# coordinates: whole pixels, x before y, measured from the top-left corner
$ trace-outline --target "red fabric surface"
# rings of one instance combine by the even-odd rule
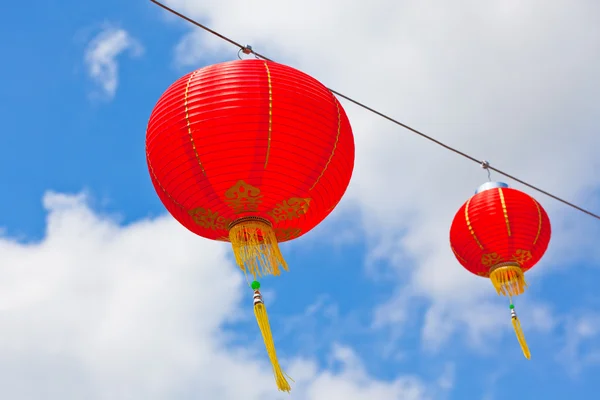
[[[206,67],[185,75],[168,88],[158,101],[149,120],[146,139],[147,161],[151,178],[158,195],[169,212],[183,225],[194,233],[210,239],[227,240],[229,222],[241,217],[254,216],[265,218],[272,222],[279,241],[286,241],[307,233],[325,218],[341,199],[348,185],[353,171],[355,151],[351,126],[341,104],[325,86],[302,72],[281,64],[259,60],[236,60]],[[245,203],[234,203],[236,195],[227,192],[241,181],[256,188],[243,187],[236,192],[238,197],[253,194]]]
[[[500,189],[495,188],[483,191],[475,195],[459,209],[452,223],[450,233],[450,242],[455,255],[460,264],[471,272],[480,276],[489,277],[489,268],[498,263],[515,261],[519,263],[523,271],[530,269],[541,259],[547,248],[551,237],[551,226],[547,213],[537,201],[525,193],[511,188],[501,188],[504,198],[509,229],[506,221],[500,194]],[[473,232],[469,228],[465,211],[468,204],[468,217]]]

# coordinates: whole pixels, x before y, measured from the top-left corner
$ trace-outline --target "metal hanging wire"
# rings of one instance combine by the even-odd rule
[[[596,214],[573,203],[559,197],[497,168],[493,167],[488,161],[478,159],[472,156],[450,146],[409,126],[389,116],[366,105],[335,90],[328,88],[334,94],[376,115],[408,130],[448,150],[480,165],[487,170],[489,180],[490,178],[490,170],[532,189],[592,217],[600,220],[600,215]],[[252,54],[257,58],[269,61],[273,60],[255,51],[248,45],[244,46],[237,42],[180,13],[161,3],[155,0],[149,0],[164,9],[186,21],[202,29],[239,48],[238,56],[241,60],[240,53]]]

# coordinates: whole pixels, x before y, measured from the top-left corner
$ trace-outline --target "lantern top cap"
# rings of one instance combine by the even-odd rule
[[[509,185],[505,183],[501,182],[487,182],[478,187],[480,188],[475,191],[475,195],[482,192],[486,190],[497,188],[509,188]]]

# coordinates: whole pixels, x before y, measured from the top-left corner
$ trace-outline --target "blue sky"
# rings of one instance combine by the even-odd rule
[[[175,79],[194,68],[236,58],[236,50],[168,16],[148,1],[83,3],[66,0],[59,8],[47,2],[31,4],[13,2],[5,13],[0,50],[4,54],[0,142],[0,292],[0,397],[10,399],[100,399],[285,398],[275,390],[247,293],[226,244],[210,243],[187,232],[167,216],[149,180],[144,154],[145,127],[155,101]],[[599,223],[531,191],[549,212],[555,232],[547,255],[529,277],[530,290],[515,301],[533,355],[530,361],[523,359],[511,329],[506,300],[496,296],[490,283],[464,272],[450,253],[446,235],[455,212],[487,177],[478,167],[344,103],[356,135],[357,162],[351,187],[338,210],[311,234],[281,247],[292,271],[262,282],[280,356],[296,381],[291,399],[481,399],[592,398],[600,361],[600,300],[596,282],[600,278]],[[549,11],[541,1],[526,5],[514,2],[487,8],[467,0],[454,7],[407,1],[357,2],[336,20],[341,2],[296,4],[263,0],[250,7],[239,0],[199,3],[176,0],[169,3],[263,53],[309,72],[326,83],[473,154],[484,154],[493,164],[599,212],[597,91],[600,87],[597,24],[591,16],[600,9],[592,2],[559,2]],[[95,80],[90,72],[103,62],[115,70]]]

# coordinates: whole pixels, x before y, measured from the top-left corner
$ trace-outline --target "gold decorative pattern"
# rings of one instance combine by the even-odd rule
[[[193,150],[198,163],[203,173],[206,177],[206,173],[200,159],[195,143],[193,136],[189,117],[189,113],[188,100],[190,84],[192,80],[198,71],[194,71],[190,76],[188,80],[186,85],[184,101],[185,107],[185,116],[187,125],[188,133]]]
[[[480,271],[475,274],[481,277],[487,277],[489,276],[489,272],[481,271]]]
[[[299,228],[275,228],[274,231],[279,241],[288,240],[294,239],[294,238],[298,237],[301,233],[301,229]]]
[[[500,263],[501,261],[501,256],[499,255],[495,252],[491,253],[483,254],[481,259],[481,263],[485,266],[490,267]]]
[[[272,87],[272,83],[270,71],[267,62],[265,62],[264,65],[266,69],[268,79],[269,93],[269,116],[268,137],[268,141],[265,161],[264,168],[266,169],[270,153],[271,140],[272,132],[272,126],[273,106]]]
[[[231,220],[222,216],[219,216],[218,212],[214,212],[209,209],[202,207],[198,207],[188,211],[188,213],[192,218],[196,224],[206,229],[217,230],[223,230],[227,229],[227,227]]]
[[[237,183],[225,192],[225,201],[232,209],[236,213],[257,212],[263,196],[260,189],[244,182],[243,180],[239,180]]]
[[[338,145],[339,138],[341,131],[341,112],[340,107],[336,98],[332,93],[337,110],[338,118],[338,122],[337,133],[334,145],[331,153],[328,160],[321,173],[315,182],[309,190],[309,191],[313,190],[324,174],[328,167],[332,159],[337,148],[337,143]]]
[[[512,258],[512,259],[520,265],[522,265],[533,258],[532,254],[529,250],[517,249],[515,253]]]
[[[468,213],[468,210],[471,199],[469,199],[466,204],[465,209],[465,218],[467,226],[472,236],[481,250],[483,250],[483,247],[479,241],[471,225]]]
[[[277,204],[276,207],[272,210],[267,213],[273,218],[276,223],[282,221],[288,220],[292,220],[298,218],[303,215],[305,215],[308,211],[311,199],[309,198],[302,198],[294,197]]]
[[[507,229],[508,234],[509,238],[511,236],[511,232],[510,225],[508,217],[507,209],[502,189],[498,188],[500,198],[503,211],[503,213]]]
[[[542,215],[540,207],[536,200],[532,198],[532,200],[536,206],[538,213],[538,228],[536,236],[533,242],[533,245],[535,245],[540,236],[542,225]]]

